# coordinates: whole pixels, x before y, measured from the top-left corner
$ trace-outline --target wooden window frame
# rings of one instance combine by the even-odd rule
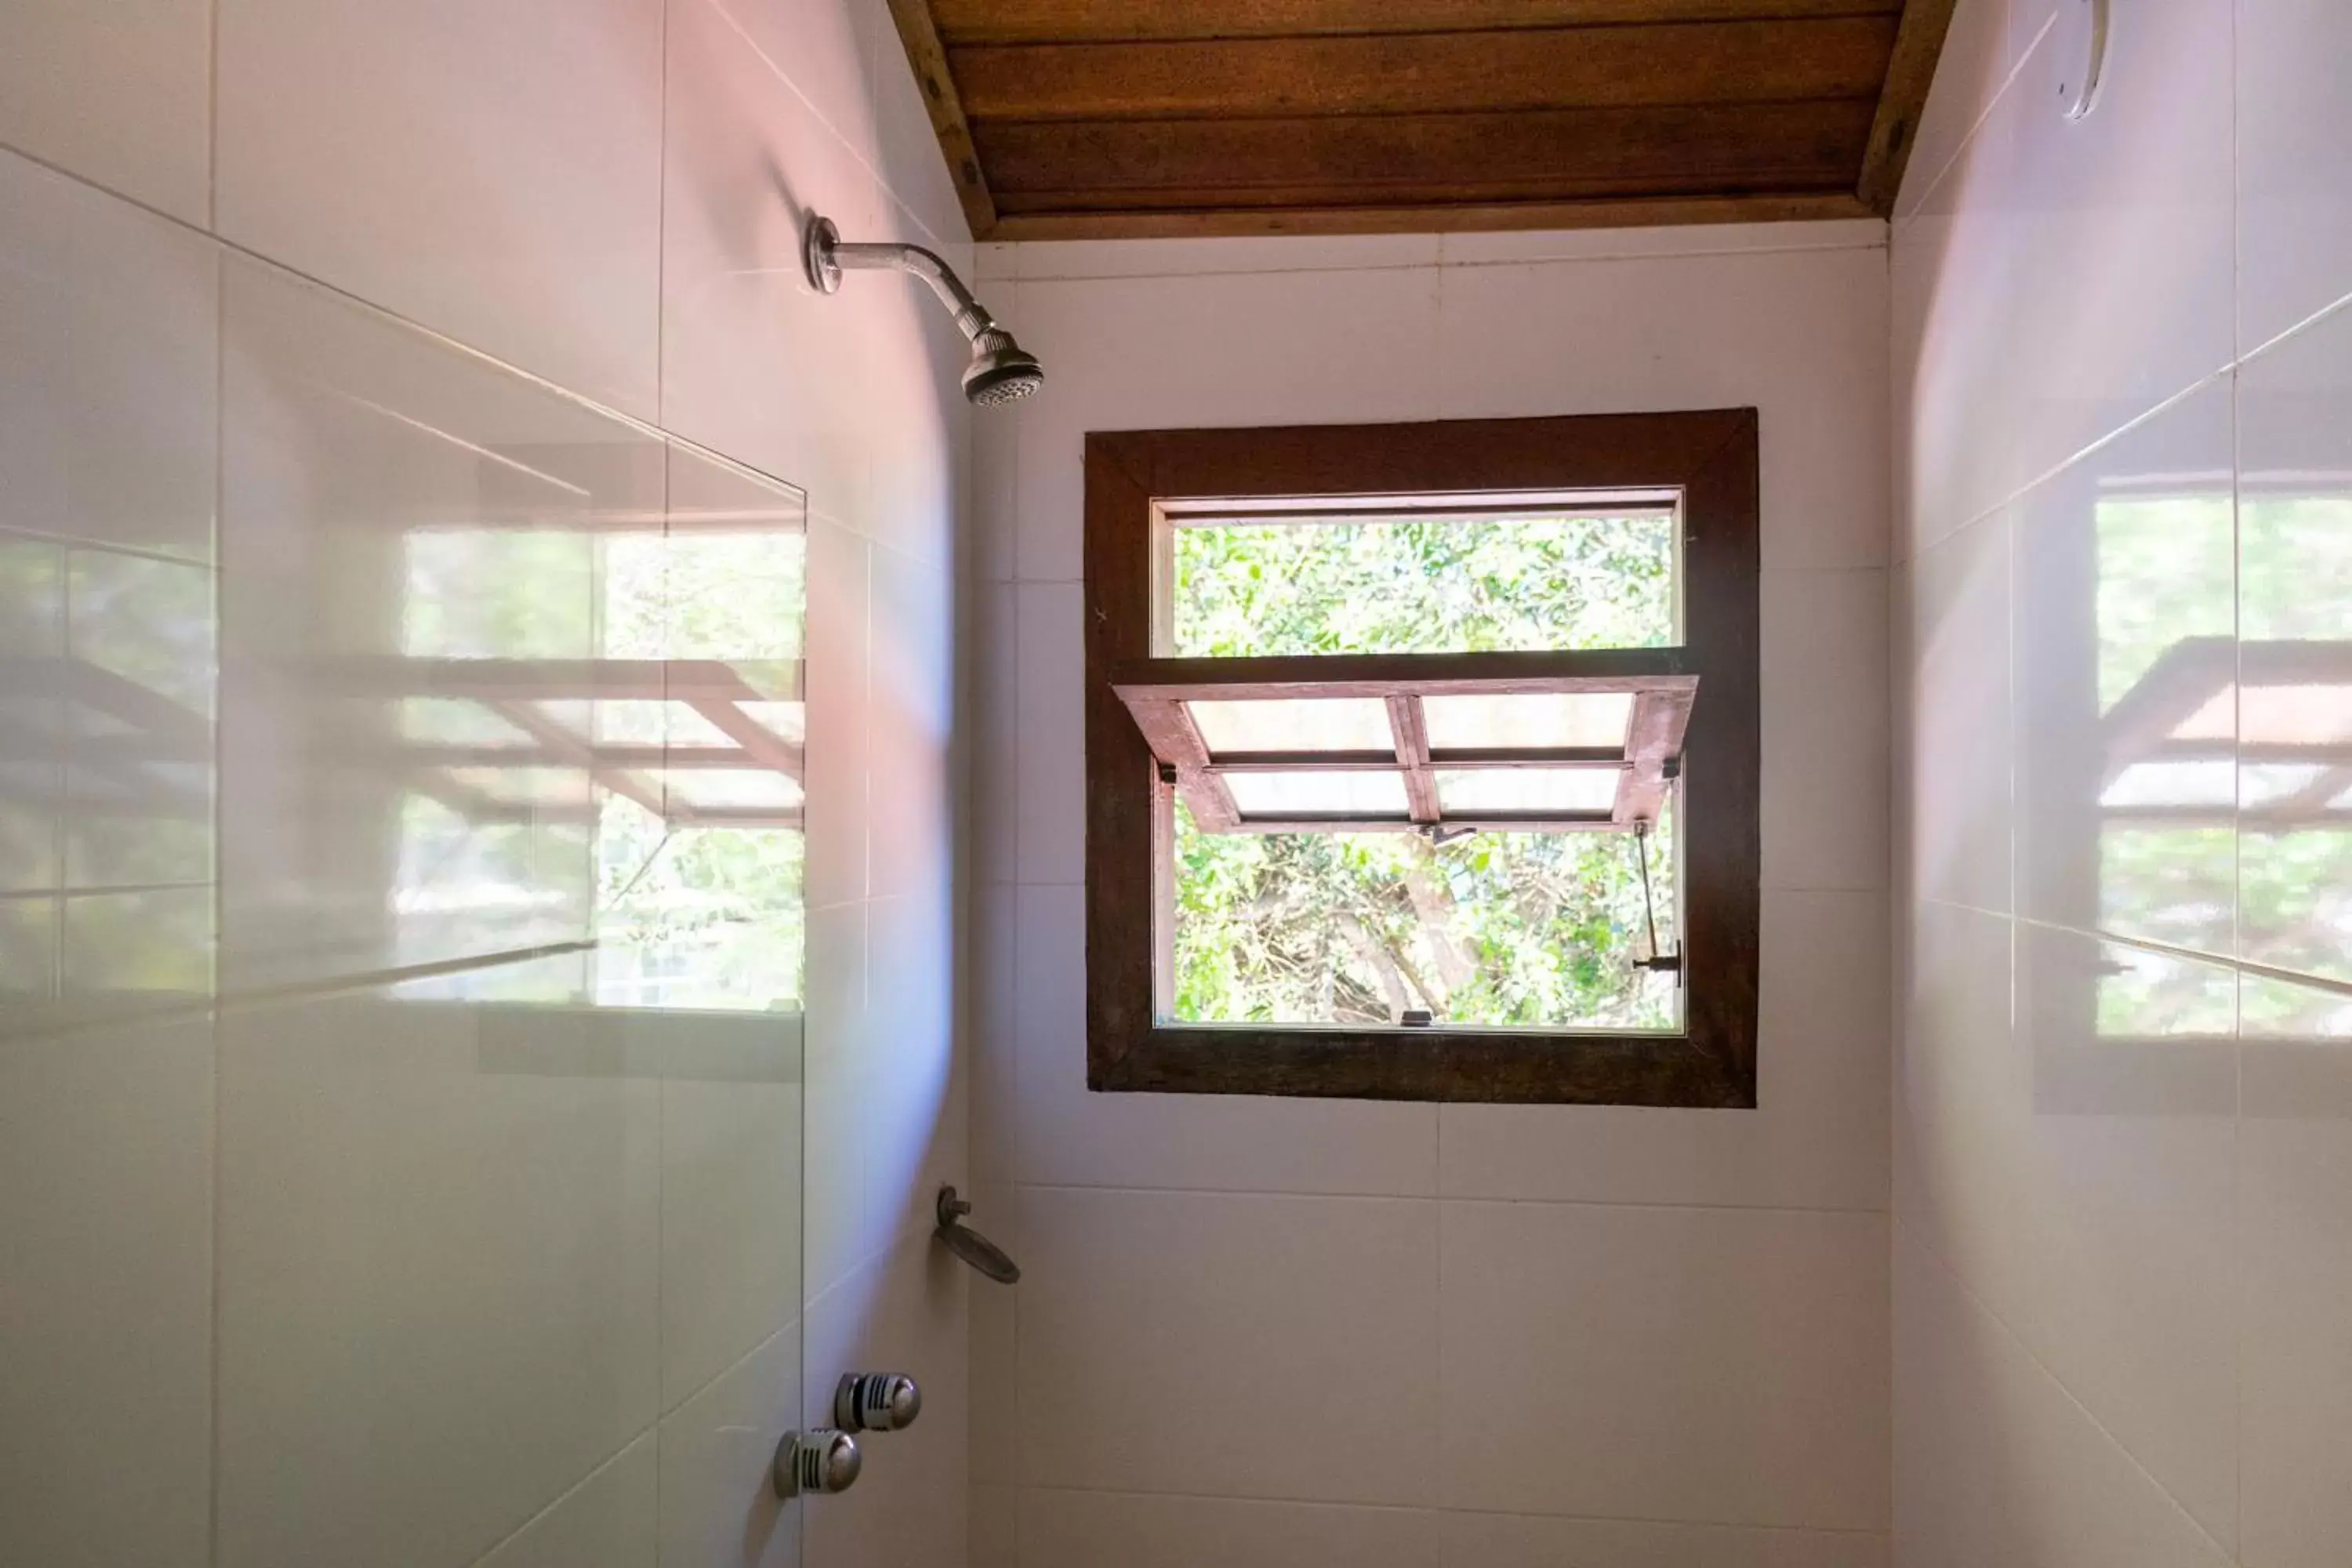
[[[1087,1085],[1097,1091],[1241,1094],[1384,1100],[1751,1108],[1756,1104],[1760,758],[1758,416],[1753,409],[1383,425],[1088,433],[1085,451]],[[1442,660],[1465,676],[1513,663],[1551,676],[1699,678],[1683,747],[1685,1018],[1682,1033],[1165,1024],[1158,912],[1172,872],[1174,794],[1117,686],[1145,668],[1166,674],[1170,661],[1152,661],[1156,586],[1168,570],[1170,504],[1256,498],[1449,495],[1570,491],[1680,493],[1685,640],[1676,647],[1570,653],[1369,656],[1390,664]],[[1249,663],[1330,668],[1360,660],[1281,658]]]

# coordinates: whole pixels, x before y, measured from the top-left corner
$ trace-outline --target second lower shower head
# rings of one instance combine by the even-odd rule
[[[845,269],[886,269],[902,271],[921,279],[952,314],[958,326],[971,345],[972,358],[961,378],[964,395],[974,405],[986,406],[1013,402],[1034,394],[1044,383],[1043,366],[996,323],[942,258],[922,247],[901,243],[846,243],[840,240],[835,226],[827,219],[811,213],[803,235],[803,264],[811,285],[827,295],[838,290]]]

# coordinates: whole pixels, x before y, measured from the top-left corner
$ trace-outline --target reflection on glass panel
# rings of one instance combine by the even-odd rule
[[[66,878],[76,888],[167,883],[208,884],[212,874],[213,761],[215,668],[212,571],[199,564],[78,548],[68,553],[68,625],[77,722],[68,747]]]
[[[0,687],[0,894],[52,889],[58,877],[58,834],[63,744],[63,676],[64,572],[61,550],[47,542],[0,533],[0,658],[11,674]]]
[[[2144,1039],[2185,1037],[2229,1037],[2236,1026],[2237,976],[2233,971],[2217,964],[2200,963],[2115,943],[2100,943],[2096,982],[2098,1033],[2103,1037]],[[2048,941],[2072,942],[2075,938],[2053,936]]]
[[[1470,770],[1437,770],[1435,776],[1441,808],[1448,816],[1489,813],[1561,812],[1607,814],[1614,804],[1621,775],[1616,768],[1581,767],[1578,768],[1498,768]]]
[[[603,593],[606,627],[620,627],[631,654],[660,660],[659,700],[601,703],[599,745],[655,741],[662,760],[645,773],[601,771],[596,837],[598,894],[590,988],[600,1006],[798,1011],[804,990],[805,709],[800,658],[804,646],[806,544],[802,502],[796,494],[677,448],[668,454],[670,511],[657,551],[625,537],[605,553]]]
[[[2309,809],[2321,809],[2341,785],[2340,770],[2318,763],[2250,763],[2239,769],[2239,805],[2252,810],[2275,809],[2307,801]]]
[[[732,744],[726,733],[689,705],[680,702],[617,699],[596,703],[594,716],[595,738],[602,742],[629,742],[676,746],[727,747]]]
[[[746,662],[798,660],[803,653],[805,575],[806,552],[797,499],[758,490],[753,481],[714,469],[675,510],[667,544],[668,658]],[[743,490],[726,505],[713,498],[718,488],[732,485]]]
[[[1374,698],[1262,700],[1196,700],[1186,704],[1204,743],[1213,754],[1289,751],[1394,751],[1385,701]]]
[[[1244,817],[1338,815],[1403,817],[1410,812],[1403,776],[1400,771],[1260,772],[1230,772],[1222,775],[1239,810]]]
[[[2101,804],[2110,807],[2204,806],[2226,811],[2235,802],[2237,786],[2235,765],[2227,758],[2210,761],[2132,763],[2125,769],[2101,795]]]
[[[2341,316],[2292,340],[2247,368],[2241,388],[2243,468],[2241,523],[2242,750],[2238,951],[2256,962],[2340,982],[2352,980],[2352,423],[2351,325]],[[2264,991],[2294,1022],[2285,1032],[2320,1033],[2318,1018],[2341,1016],[2341,1005]],[[2257,1009],[2249,991],[2249,1028]]]
[[[806,712],[803,703],[758,700],[745,700],[736,703],[737,711],[754,724],[791,745],[800,745],[805,742]]]
[[[800,782],[787,775],[762,769],[672,769],[667,779],[671,803],[701,808],[769,808],[785,811],[802,805],[804,797]]]
[[[58,901],[51,897],[0,899],[0,1005],[37,1005],[55,999]]]
[[[1624,517],[1541,515],[1185,525],[1175,528],[1173,654],[1180,657],[1576,648],[1670,646],[1679,641],[1676,572],[1679,519],[1661,513]]]
[[[2242,975],[2239,1000],[2241,1034],[2249,1041],[2302,1042],[2325,1047],[2334,1053],[2352,1055],[2352,995],[2314,985],[2297,984],[2254,973]],[[2306,1115],[2312,1109],[2308,1104],[2294,1109]]]
[[[398,702],[400,732],[404,740],[422,742],[437,742],[453,746],[527,749],[533,744],[531,733],[479,701],[406,696]]]
[[[2263,963],[2340,980],[2352,980],[2352,821],[2321,819],[2316,815],[2273,826],[2249,821],[2239,843],[2239,900],[2242,948],[2246,956]]]
[[[2225,479],[2209,493],[2104,496],[2096,504],[2098,564],[2097,602],[2099,708],[2107,711],[2149,675],[2161,657],[2181,642],[2199,637],[2229,638],[2235,632],[2235,607],[2229,588],[2234,577],[2235,511]]]
[[[2189,947],[2213,948],[2217,932],[2226,935],[2236,870],[2236,837],[2228,826],[2145,826],[2126,822],[2108,822],[2099,837],[2100,920],[2112,929]],[[2230,808],[2225,805],[2215,809],[2226,820]]]
[[[60,966],[60,994],[68,1000],[121,1002],[139,997],[184,1002],[208,994],[212,978],[213,893],[208,887],[73,896],[64,900]]]
[[[1649,955],[1637,842],[1632,834],[1479,832],[1436,846],[1417,833],[1202,834],[1180,801],[1176,815],[1173,1019],[1190,1023],[1392,1024],[1408,1009],[1428,1009],[1441,1026],[1665,1030],[1681,1026],[1681,994],[1672,976],[1633,968],[1632,960]],[[1673,802],[1648,844],[1660,940],[1670,951],[1679,939],[1678,833]]]
[[[2352,684],[2249,685],[2241,694],[2239,709],[2239,738],[2249,744],[2317,744],[2352,741]],[[2352,762],[2352,752],[2344,758]]]
[[[2229,410],[2226,394],[2196,398],[2049,490],[2031,521],[2038,565],[2020,577],[2018,697],[2029,728],[2020,776],[2023,846],[2019,864],[2027,913],[2070,927],[2116,931],[2209,952],[2227,952],[2232,917],[2236,799],[2235,515],[2229,469]]]
[[[1532,749],[1622,747],[1625,744],[1635,698],[1629,692],[1562,692],[1429,697],[1423,703],[1429,742],[1433,750]]]
[[[659,697],[657,669],[603,658],[604,639],[627,627],[599,598],[603,540],[615,533],[660,538],[664,484],[660,441],[414,332],[237,259],[225,269],[224,486],[223,668],[229,737],[223,747],[223,973],[230,984],[307,983],[425,964],[483,961],[590,936],[595,894],[593,710],[601,698]]]

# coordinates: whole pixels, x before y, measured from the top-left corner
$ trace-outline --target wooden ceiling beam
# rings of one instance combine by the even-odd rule
[[[1583,26],[1897,14],[1903,0],[1127,0],[1109,5],[1099,0],[932,0],[939,35],[950,45],[1111,42],[1470,31]]]
[[[1859,219],[1877,216],[1849,191],[1823,194],[1612,199],[1563,202],[1336,207],[1312,210],[1214,209],[1166,212],[1121,211],[1003,215],[990,237],[1012,241],[1291,235],[1327,235],[1600,228]]]
[[[988,238],[997,223],[997,213],[942,42],[935,26],[930,0],[887,0],[888,7],[917,81],[934,133],[939,142],[964,216],[975,239]]]
[[[1195,116],[1405,113],[1878,97],[1897,33],[1891,16],[1862,16],[1796,21],[1693,23],[1647,26],[1200,42],[956,47],[946,53],[965,113],[976,120],[1162,119]]]
[[[1857,198],[1881,216],[1890,216],[1906,169],[1939,56],[1956,5],[1956,0],[1908,0],[1904,8],[1856,188]]]
[[[973,131],[1003,212],[1038,209],[1040,193],[1127,192],[1133,206],[1265,205],[1266,197],[1224,202],[1183,198],[1183,191],[1322,190],[1304,205],[1360,205],[1444,200],[1510,200],[1633,192],[1654,181],[1654,194],[1726,193],[1776,180],[1791,189],[1844,189],[1861,161],[1875,106],[1868,100],[1738,106],[1676,106],[1440,115],[1146,121],[980,121]]]

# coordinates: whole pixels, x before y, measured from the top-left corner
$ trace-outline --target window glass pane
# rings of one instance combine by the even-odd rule
[[[1477,833],[1438,846],[1415,833],[1201,834],[1180,802],[1176,809],[1172,1019],[1199,1024],[1391,1025],[1404,1009],[1427,1008],[1440,1026],[1565,1029],[1677,1030],[1682,996],[1672,975],[1633,968],[1632,959],[1649,955],[1637,841],[1630,833]],[[1679,938],[1678,835],[1673,799],[1649,846],[1660,939],[1670,951]]]
[[[1253,771],[1224,773],[1223,777],[1244,817],[1276,817],[1342,814],[1358,816],[1404,817],[1410,812],[1402,772],[1370,771]]]
[[[1429,697],[1423,703],[1430,746],[1437,750],[1572,748],[1624,746],[1635,697],[1631,692],[1564,692]]]
[[[1617,768],[1582,767],[1579,768],[1494,768],[1469,770],[1437,770],[1435,776],[1442,811],[1448,816],[1549,811],[1607,813],[1614,805],[1621,773]]]
[[[1184,657],[1657,647],[1678,644],[1678,517],[1666,513],[1617,517],[1529,514],[1506,517],[1441,517],[1202,524],[1174,529],[1173,654]]]
[[[1357,699],[1298,699],[1263,700],[1198,700],[1188,705],[1197,729],[1213,754],[1255,752],[1307,751],[1394,751],[1385,701],[1376,698]]]

